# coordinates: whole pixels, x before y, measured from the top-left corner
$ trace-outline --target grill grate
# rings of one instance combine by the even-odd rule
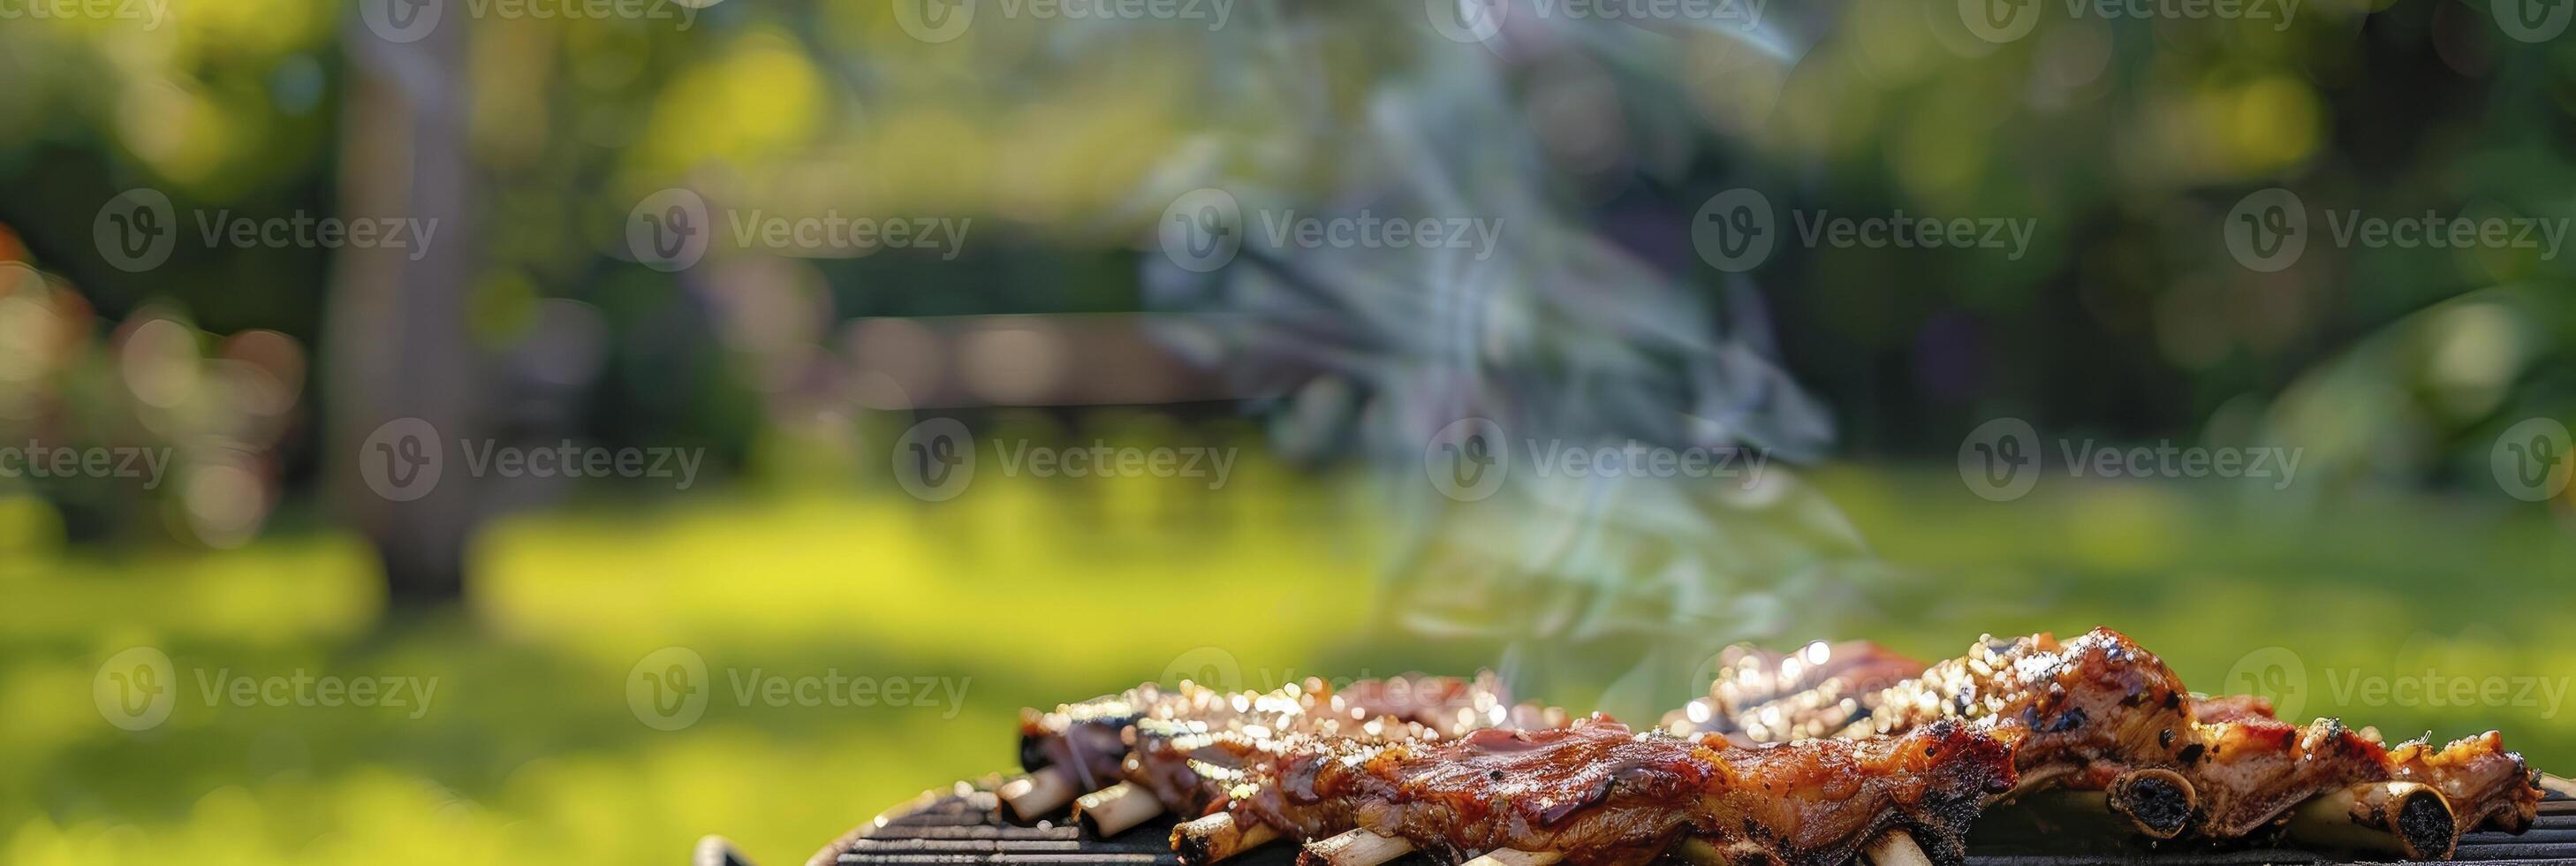
[[[1013,826],[998,818],[998,800],[989,790],[999,779],[987,779],[975,784],[960,783],[948,792],[930,792],[867,823],[815,855],[809,866],[1178,866],[1166,842],[1175,820],[1167,815],[1111,839],[1093,838],[1070,824],[1043,823],[1032,827]],[[2027,843],[1992,844],[1972,837],[1970,866],[2237,866],[2333,863],[2335,859],[2304,850],[2267,848],[2213,850],[2171,845],[2151,849],[2138,844],[2078,853],[2033,853]],[[2576,863],[2576,801],[2554,791],[2541,806],[2539,820],[2523,835],[2479,832],[2461,838],[2455,862],[2461,864]],[[1297,846],[1273,843],[1227,861],[1238,866],[1294,866]],[[1428,866],[1432,861],[1410,854],[1392,866]]]

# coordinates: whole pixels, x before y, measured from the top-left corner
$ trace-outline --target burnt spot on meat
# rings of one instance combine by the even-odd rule
[[[2133,783],[2136,789],[2135,796],[2129,799],[2134,818],[2144,826],[2179,829],[2187,823],[2190,817],[2191,796],[2177,788],[2164,777],[2150,776]]]
[[[1181,863],[1207,863],[1213,859],[1211,846],[1216,837],[1212,834],[1193,834],[1176,832],[1172,835],[1171,844]]]
[[[2454,817],[2441,799],[2416,797],[2408,799],[2401,807],[2397,822],[2400,834],[2411,841],[2420,850],[2446,851],[2457,838],[2457,829],[2454,824]]]
[[[1779,858],[1768,851],[1758,848],[1740,853],[1734,860],[1735,866],[1780,866],[1781,862]]]
[[[1046,735],[1042,733],[1024,732],[1019,740],[1019,759],[1024,770],[1033,772],[1046,767],[1051,761],[1046,749]]]
[[[2044,725],[2034,728],[2038,733],[2049,734],[2063,733],[2084,725],[2089,719],[2088,714],[2080,707],[2072,707],[2059,712]]]
[[[2193,743],[2184,747],[2178,754],[2178,759],[2186,765],[2201,761],[2207,748],[2203,743]]]

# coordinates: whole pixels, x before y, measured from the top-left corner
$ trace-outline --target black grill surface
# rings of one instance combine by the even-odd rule
[[[1107,840],[1090,836],[1063,818],[1026,827],[1010,825],[998,817],[996,797],[989,791],[996,778],[923,795],[868,822],[817,854],[807,866],[1178,866],[1166,842],[1174,820],[1168,815]],[[1971,839],[1970,866],[2247,866],[2254,864],[2313,864],[2342,862],[2335,857],[2297,849],[2259,847],[2222,850],[2186,845],[2149,846],[2131,841],[2103,845],[2100,839],[1987,838],[1983,829]],[[2463,864],[2576,863],[2576,801],[2553,792],[2541,807],[2539,820],[2525,834],[2477,833],[2461,838],[2455,862]],[[1241,866],[1292,866],[1298,847],[1274,842],[1227,862]],[[1396,861],[1389,866],[1432,866],[1433,862],[1417,854]]]

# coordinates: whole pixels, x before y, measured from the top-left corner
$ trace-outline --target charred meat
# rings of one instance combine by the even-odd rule
[[[2212,839],[2240,839],[2269,827],[2303,802],[2362,785],[2403,782],[2423,784],[2442,795],[2452,825],[2440,839],[2427,828],[2420,844],[2448,853],[2448,839],[2482,826],[2518,832],[2534,820],[2540,791],[2531,772],[2492,732],[2435,749],[2422,740],[2386,747],[2373,730],[2353,730],[2330,718],[2299,726],[2275,718],[2268,702],[2249,696],[2195,698],[2162,660],[2115,631],[2098,629],[2063,643],[2046,634],[2014,639],[1984,638],[1964,656],[1921,668],[1921,675],[1886,685],[1861,678],[1905,669],[1910,663],[1872,644],[1837,645],[1813,658],[1738,654],[1752,662],[1724,669],[1710,696],[1666,721],[1669,730],[1705,730],[1748,742],[1809,736],[1880,736],[1946,720],[1970,721],[2014,743],[2021,791],[2051,784],[2077,790],[2107,790],[2143,833],[2163,837],[2185,829]]]
[[[1295,837],[1316,838],[1353,828],[1410,841],[1415,848],[1458,860],[1493,851],[1551,852],[1584,866],[1628,866],[1651,859],[1685,837],[1711,844],[1732,862],[1827,866],[1849,862],[1865,843],[1890,829],[1908,832],[1939,862],[1961,862],[1965,831],[1984,801],[2010,788],[2015,776],[2006,744],[1965,724],[1938,723],[1895,737],[1850,741],[1818,740],[1744,747],[1717,736],[1679,737],[1659,732],[1641,733],[1597,716],[1567,728],[1538,731],[1485,730],[1441,742],[1373,744],[1338,737],[1224,741],[1223,749],[1267,754],[1224,808],[1239,822],[1269,825]]]

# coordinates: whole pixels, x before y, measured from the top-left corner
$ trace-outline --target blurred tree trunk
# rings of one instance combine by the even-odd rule
[[[467,334],[466,307],[473,248],[467,219],[473,175],[468,152],[465,53],[469,22],[459,6],[415,42],[390,42],[360,20],[346,21],[344,41],[349,65],[339,176],[339,211],[344,217],[434,219],[435,235],[421,249],[343,248],[335,258],[324,349],[330,370],[327,468],[342,513],[368,536],[381,558],[392,608],[399,613],[446,606],[462,599],[465,548],[478,517],[476,490],[456,443],[479,434],[474,399],[479,363]]]

